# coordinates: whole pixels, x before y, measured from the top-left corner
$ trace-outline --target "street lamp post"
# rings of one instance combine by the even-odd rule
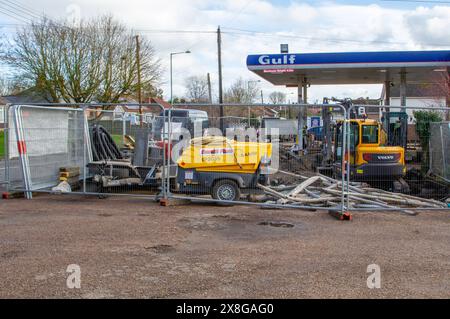
[[[186,51],[180,52],[170,53],[170,104],[173,104],[173,61],[172,63],[173,57],[174,55],[185,54],[189,54],[192,52],[188,50]]]

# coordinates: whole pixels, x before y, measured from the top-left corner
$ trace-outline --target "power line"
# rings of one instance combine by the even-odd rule
[[[404,2],[417,3],[421,3],[438,4],[450,4],[450,1],[435,1],[417,0],[380,0],[378,1],[387,2]]]
[[[296,39],[311,40],[320,42],[333,43],[348,43],[371,44],[375,43],[384,44],[394,44],[405,45],[409,43],[404,42],[384,41],[380,40],[366,41],[350,39],[330,38],[323,38],[291,34],[278,34],[266,32],[249,30],[240,29],[232,28],[225,28],[232,31],[225,31],[221,33],[232,35],[251,36],[260,36],[274,38],[289,38]],[[434,46],[444,46],[440,43],[441,44],[428,43],[422,43],[424,44]],[[449,46],[450,44],[446,44],[445,46]],[[232,30],[237,31],[236,33]]]
[[[36,15],[36,14],[27,9],[23,9],[23,7],[19,4],[15,2],[10,0],[8,1],[0,0],[0,3],[7,6],[13,10],[17,10],[15,11],[17,12],[24,15],[29,16],[35,19],[36,18],[40,18],[40,15]]]
[[[277,33],[260,31],[241,29],[237,28],[225,27],[225,31],[222,30],[222,34],[234,36],[244,36],[276,38],[298,39],[329,43],[347,43],[368,44],[372,44],[376,43],[381,44],[407,45],[407,42],[389,41],[377,40],[367,41],[351,39],[333,38],[325,38],[309,36],[297,34],[281,34]],[[216,34],[218,31],[208,30],[182,30],[176,29],[172,30],[166,29],[134,29],[135,31],[140,33],[169,35],[170,34],[178,35],[205,34]],[[29,27],[29,25],[19,24],[0,24],[0,26],[9,27],[20,26]],[[438,46],[449,46],[450,44],[434,43],[421,43],[425,45]],[[199,40],[197,43],[191,45],[190,48],[200,42]]]
[[[30,22],[32,23],[36,20],[47,19],[52,22],[56,25],[60,24],[59,23],[48,17],[43,14],[41,14],[27,6],[20,3],[18,1],[12,0],[4,1],[6,0],[0,0],[0,7],[1,11],[0,12],[17,20],[26,23],[24,24],[0,24],[0,26],[12,28],[13,26],[20,27],[30,27]],[[9,12],[10,13],[6,13],[5,10]],[[6,4],[9,8],[5,7]]]
[[[43,16],[36,11],[25,5],[20,3],[17,1],[13,0],[9,0],[9,2],[13,3],[18,7],[22,8],[23,10],[27,11],[32,14],[36,16],[37,17],[41,17]]]
[[[16,11],[4,6],[2,8],[0,5],[0,9],[2,9],[4,14],[4,11],[6,11],[10,13],[11,15],[16,16],[24,20],[21,21],[27,21],[27,20],[31,21],[33,20],[29,18],[29,16],[24,15],[19,12],[19,13]]]
[[[229,19],[231,20],[227,22],[231,25],[240,17],[240,16],[248,6],[254,2],[255,2],[255,0],[251,0],[246,3],[241,8],[238,12],[233,15],[232,19]]]
[[[215,34],[216,32],[217,31],[204,30],[206,31],[198,30],[161,30],[155,29],[157,30],[143,29],[134,29],[135,31],[143,33],[159,33],[168,34],[172,33],[177,34]]]
[[[7,2],[3,0],[0,0],[0,5],[3,5],[2,9],[27,20],[33,20],[39,18],[40,18],[40,16],[34,13],[30,13],[28,9],[26,10],[22,9],[22,5],[15,3],[17,2],[9,1]]]
[[[25,23],[29,23],[31,21],[21,18],[20,18],[17,16],[4,11],[4,9],[0,7],[0,13],[1,13],[14,19]]]
[[[142,33],[159,34],[216,34],[216,31],[212,30],[179,30],[157,29],[140,29],[130,28],[134,31]],[[0,27],[14,28],[17,27],[31,27],[31,26],[27,24],[22,24],[6,23],[4,24],[0,24]]]

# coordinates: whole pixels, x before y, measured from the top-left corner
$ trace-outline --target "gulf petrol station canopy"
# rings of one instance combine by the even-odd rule
[[[447,79],[450,65],[450,51],[391,51],[387,52],[352,52],[330,53],[274,54],[248,55],[247,60],[248,69],[274,85],[281,85],[289,87],[296,87],[304,81],[311,85],[368,84],[377,84],[389,82],[400,83],[402,74],[406,74],[408,83],[419,83],[441,81],[443,74]]]

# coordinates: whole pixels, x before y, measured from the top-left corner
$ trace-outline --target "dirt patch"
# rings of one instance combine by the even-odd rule
[[[0,222],[0,298],[276,298],[449,298],[450,284],[450,212],[424,211],[416,216],[406,216],[397,212],[376,212],[354,213],[352,222],[338,221],[325,212],[309,212],[297,209],[274,210],[248,206],[219,207],[215,205],[197,204],[163,207],[147,200],[109,197],[105,201],[92,197],[85,198],[69,196],[36,196],[34,200],[16,199],[1,201],[0,213],[3,218]],[[82,281],[80,290],[66,289],[67,265],[76,264],[81,267]],[[382,280],[382,289],[367,289],[367,267],[372,264],[380,265]]]
[[[203,245],[203,237],[207,233],[213,232],[215,236],[221,236],[222,238],[248,242],[256,242],[260,240],[276,239],[294,235],[301,236],[305,233],[305,228],[301,223],[275,219],[268,221],[256,215],[240,214],[232,214],[220,215],[217,214],[213,215],[202,215],[184,218],[180,219],[179,222],[182,227],[190,231],[194,238],[199,241],[198,245]],[[263,224],[272,227],[261,227]],[[256,209],[257,211],[261,212],[264,210]]]
[[[223,221],[219,221],[213,220],[206,218],[200,217],[189,217],[187,218],[183,218],[179,220],[180,225],[185,228],[191,231],[195,230],[196,231],[205,231],[220,230],[225,228],[226,227],[225,223],[227,222]]]
[[[160,244],[160,245],[151,246],[149,247],[145,247],[145,249],[153,251],[157,253],[168,253],[174,251],[175,249],[173,246],[164,244]]]
[[[291,223],[276,221],[264,221],[259,223],[258,224],[258,225],[265,226],[277,227],[282,228],[291,228],[295,227],[295,225]]]
[[[12,251],[8,251],[0,253],[0,258],[8,259],[15,258],[23,254],[24,252],[25,251],[17,250],[10,250]]]
[[[114,216],[111,214],[103,213],[101,214],[97,214],[98,216],[103,217],[110,217]]]

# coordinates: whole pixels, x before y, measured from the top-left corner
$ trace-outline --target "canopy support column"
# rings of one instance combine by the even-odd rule
[[[406,98],[407,98],[406,94],[407,82],[406,77],[406,73],[403,69],[400,74],[400,95],[401,107],[401,112],[406,112]]]
[[[391,91],[391,81],[387,80],[384,84],[385,92],[385,96],[384,105],[386,106],[385,109],[386,112],[389,112],[390,110],[389,105],[390,107]]]
[[[298,84],[298,104],[300,104],[299,108],[298,117],[298,135],[296,150],[299,151],[303,150],[307,147],[304,144],[304,129],[307,124],[307,106],[306,108],[307,100],[307,79],[303,78],[301,83]]]

